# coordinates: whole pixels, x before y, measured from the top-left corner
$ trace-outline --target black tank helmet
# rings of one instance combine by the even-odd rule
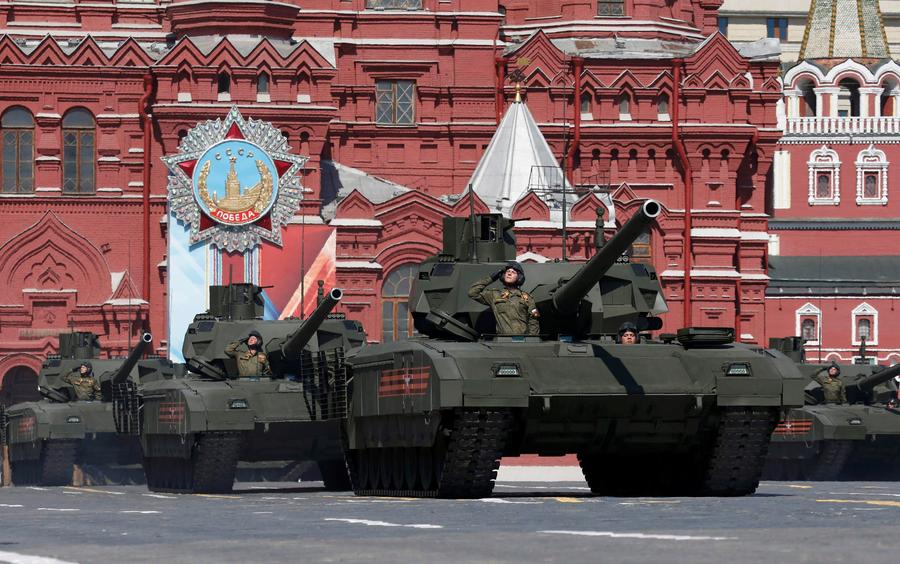
[[[620,336],[629,331],[634,333],[636,335],[638,334],[638,330],[635,324],[631,322],[625,322],[620,325],[618,331],[618,335]]]
[[[81,366],[83,366],[87,368],[89,373],[92,372],[92,366],[91,362],[87,361],[83,361],[80,365]]]
[[[835,362],[833,360],[831,364],[828,368],[828,373],[833,367],[836,371],[836,372],[834,376],[836,377],[840,376],[841,372],[840,366]]]
[[[503,271],[513,268],[518,273],[518,277],[515,285],[519,287],[523,285],[526,279],[524,269],[521,264],[517,261],[508,261]]]
[[[257,347],[262,349],[263,342],[263,338],[261,334],[257,331],[253,330],[249,332],[248,337],[256,337],[258,341]]]

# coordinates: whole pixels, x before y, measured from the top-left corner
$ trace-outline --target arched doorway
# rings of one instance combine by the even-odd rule
[[[26,401],[35,401],[41,398],[37,388],[38,384],[37,375],[30,367],[20,365],[12,368],[5,374],[0,382],[0,404],[9,405]]]

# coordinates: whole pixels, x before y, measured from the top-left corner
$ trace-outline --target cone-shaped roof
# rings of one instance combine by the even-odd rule
[[[512,208],[529,190],[533,190],[553,208],[558,207],[556,203],[561,201],[562,184],[564,177],[555,156],[526,105],[517,95],[516,101],[508,108],[468,184],[490,209],[509,216]],[[566,182],[566,190],[571,194],[572,186]]]
[[[890,58],[889,46],[885,34],[879,0],[812,0],[799,56],[800,59],[875,59]]]

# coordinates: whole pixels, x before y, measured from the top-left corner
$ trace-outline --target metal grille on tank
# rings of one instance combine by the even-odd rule
[[[142,398],[138,392],[138,384],[129,381],[113,385],[112,395],[113,399],[113,413],[116,430],[119,434],[132,435],[136,436],[140,435],[141,427],[141,421],[140,410],[142,406]]]
[[[331,420],[344,417],[347,409],[346,376],[346,370],[343,346],[328,350],[313,351],[303,350],[300,361],[300,379],[303,386],[312,420]]]

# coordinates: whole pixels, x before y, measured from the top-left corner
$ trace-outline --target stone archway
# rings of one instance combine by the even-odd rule
[[[37,373],[31,367],[23,365],[17,365],[7,370],[0,380],[0,403],[7,406],[26,401],[35,401],[41,398],[37,389],[38,383]]]

